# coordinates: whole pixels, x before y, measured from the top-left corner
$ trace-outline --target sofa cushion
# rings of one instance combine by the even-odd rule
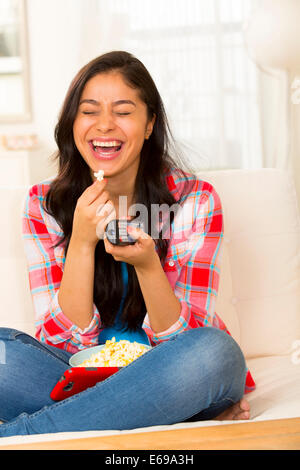
[[[278,356],[270,356],[247,360],[256,381],[257,389],[246,396],[249,402],[251,411],[250,419],[255,421],[262,420],[300,417],[300,361],[294,357],[300,351],[300,347],[296,348],[290,354]]]
[[[273,169],[260,169],[256,170],[225,170],[210,172],[199,172],[198,176],[212,184],[221,198],[224,216],[224,238],[219,293],[216,305],[216,311],[226,324],[232,335],[240,345],[247,358],[288,353],[296,339],[300,339],[300,224],[294,181],[287,171]]]

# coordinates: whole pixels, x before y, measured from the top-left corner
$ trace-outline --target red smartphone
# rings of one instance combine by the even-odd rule
[[[74,367],[66,370],[53,389],[50,394],[51,399],[55,401],[63,400],[88,388],[93,386],[97,383],[104,380],[116,372],[121,368],[117,367]]]

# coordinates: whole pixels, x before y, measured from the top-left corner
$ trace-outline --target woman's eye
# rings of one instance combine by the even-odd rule
[[[94,115],[98,113],[95,111],[82,111],[82,114],[87,115]],[[116,112],[115,114],[119,116],[125,116],[131,114],[130,112]]]

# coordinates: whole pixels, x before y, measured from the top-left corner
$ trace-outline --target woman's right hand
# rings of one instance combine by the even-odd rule
[[[95,247],[98,241],[102,238],[107,224],[112,220],[116,218],[116,213],[115,208],[112,202],[109,198],[109,193],[104,190],[107,182],[104,178],[101,182],[97,180],[84,191],[78,199],[74,213],[72,233],[72,239],[78,243],[83,245]]]

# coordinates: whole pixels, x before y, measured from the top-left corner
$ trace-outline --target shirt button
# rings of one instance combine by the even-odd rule
[[[234,304],[234,305],[238,303],[238,299],[235,297],[234,296],[231,300],[232,304]]]
[[[169,261],[168,265],[169,263],[169,266],[173,267],[175,265],[174,261]]]
[[[225,243],[227,243],[227,244],[231,242],[231,239],[227,237],[224,238]]]

